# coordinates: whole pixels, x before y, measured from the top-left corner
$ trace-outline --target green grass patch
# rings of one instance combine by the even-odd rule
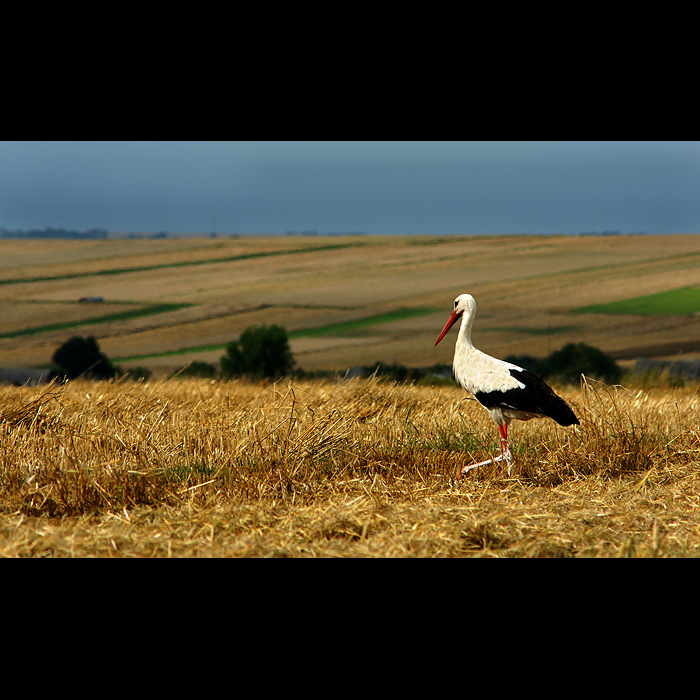
[[[10,338],[68,329],[83,326],[121,321],[173,311],[191,306],[191,304],[184,303],[174,304],[161,303],[141,308],[122,311],[79,321],[60,322],[27,328],[0,334],[0,338]]]
[[[576,311],[583,313],[634,314],[653,314],[676,315],[691,314],[700,312],[700,288],[690,287],[684,287],[669,291],[601,304],[592,305],[581,308]]]

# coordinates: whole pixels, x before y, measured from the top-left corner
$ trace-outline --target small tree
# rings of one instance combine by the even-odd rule
[[[580,342],[567,344],[559,350],[551,353],[547,359],[548,373],[553,376],[559,376],[563,382],[578,383],[581,373],[610,384],[618,382],[622,375],[622,370],[613,358],[597,348]]]
[[[294,365],[294,359],[289,345],[287,332],[283,327],[276,325],[249,326],[241,335],[238,341],[234,341],[227,346],[226,353],[220,360],[222,376],[228,377],[245,375],[254,378],[277,378],[291,372]]]
[[[100,351],[97,341],[92,335],[86,338],[76,336],[71,338],[60,346],[54,353],[52,358],[57,367],[57,374],[66,376],[69,380],[81,376],[98,379],[107,379],[115,377],[116,371],[109,359]]]

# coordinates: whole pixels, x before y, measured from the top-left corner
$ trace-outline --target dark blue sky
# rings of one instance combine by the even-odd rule
[[[282,233],[289,231],[446,234],[628,232],[669,233],[700,232],[700,142],[537,142],[419,141],[415,142],[163,141],[154,142],[74,141],[4,141],[0,143],[0,227],[9,229],[62,228],[81,230],[98,227],[113,232],[157,232]]]

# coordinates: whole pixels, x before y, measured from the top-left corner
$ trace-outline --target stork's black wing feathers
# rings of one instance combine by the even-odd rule
[[[568,404],[560,397],[540,378],[527,370],[510,369],[510,375],[523,384],[525,388],[516,388],[503,391],[477,392],[474,397],[486,408],[505,408],[548,416],[564,427],[580,423]]]

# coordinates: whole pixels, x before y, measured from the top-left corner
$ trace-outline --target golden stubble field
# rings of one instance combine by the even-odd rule
[[[379,380],[278,382],[265,385],[188,379],[140,383],[83,381],[40,387],[6,387],[0,390],[0,557],[692,557],[700,555],[700,436],[696,427],[700,398],[697,389],[634,391],[591,383],[577,389],[560,389],[582,420],[580,427],[564,429],[546,420],[513,425],[511,446],[516,460],[511,478],[501,465],[477,469],[458,482],[453,475],[464,464],[498,451],[495,430],[487,414],[458,388],[399,385]]]
[[[294,331],[365,318],[405,308],[425,309],[433,313],[321,337],[292,339],[292,348],[299,366],[306,370],[340,370],[381,360],[419,367],[452,360],[450,343],[432,348],[457,293],[468,291],[476,297],[479,309],[473,338],[479,347],[493,355],[520,354],[545,355],[568,342],[588,342],[625,361],[641,356],[700,356],[700,332],[697,317],[618,316],[574,313],[579,307],[699,284],[700,235],[596,237],[540,236],[471,237],[390,236],[125,239],[90,241],[0,241],[0,303],[3,309],[0,336],[0,366],[47,366],[55,349],[72,335],[95,335],[106,354],[125,366],[144,365],[162,377],[193,359],[217,363],[223,349],[187,350],[210,345],[220,346],[234,339],[249,325],[274,322]],[[160,304],[189,304],[184,308],[129,319],[86,323],[89,319]],[[78,303],[83,296],[103,296],[103,304]],[[67,324],[61,329],[43,328],[56,323]]]

